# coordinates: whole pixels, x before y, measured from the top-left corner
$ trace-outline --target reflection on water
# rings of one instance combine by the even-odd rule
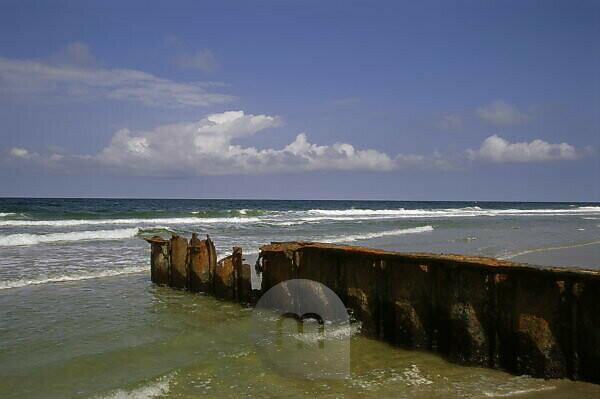
[[[600,397],[600,386],[561,380],[543,380],[513,376],[499,371],[458,366],[430,353],[403,350],[356,334],[350,340],[351,377],[342,380],[300,379],[286,377],[264,365],[249,337],[252,320],[252,310],[204,296],[152,286],[145,272],[131,275],[4,290],[0,294],[0,398],[123,397],[192,397],[203,395],[218,397],[297,397],[306,396],[339,397],[474,398],[519,396],[525,398],[541,397],[560,398],[564,397],[593,398]]]

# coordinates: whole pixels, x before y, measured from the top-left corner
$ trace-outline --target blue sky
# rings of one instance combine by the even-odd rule
[[[439,2],[236,2],[226,1],[210,2],[53,2],[5,1],[0,4],[0,196],[61,196],[405,199],[410,200],[600,200],[600,3],[591,1]]]

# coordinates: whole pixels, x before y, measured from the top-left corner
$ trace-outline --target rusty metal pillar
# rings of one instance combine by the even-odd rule
[[[188,273],[188,286],[190,291],[197,292],[213,293],[213,281],[211,267],[211,259],[210,249],[207,240],[200,240],[195,232],[193,234],[189,246]]]
[[[170,240],[171,250],[171,263],[170,286],[183,289],[187,288],[187,249],[188,245],[186,239],[174,234]]]
[[[154,237],[144,239],[151,244],[151,281],[156,284],[163,285],[169,285],[170,277],[170,242],[158,236],[152,236]]]

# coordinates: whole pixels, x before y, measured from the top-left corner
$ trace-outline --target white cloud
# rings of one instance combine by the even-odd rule
[[[175,62],[179,67],[184,68],[197,69],[202,71],[206,73],[214,72],[218,67],[218,63],[216,58],[213,53],[210,49],[204,49],[192,54],[181,54],[175,58]]]
[[[500,126],[521,124],[527,122],[529,118],[528,115],[520,111],[514,106],[501,100],[497,100],[489,104],[481,107],[477,109],[477,115],[483,120],[489,123]]]
[[[31,155],[32,155],[27,149],[15,147],[10,150],[10,155],[16,158],[30,159]]]
[[[209,115],[201,121],[160,126],[148,132],[133,132],[123,129],[115,133],[110,144],[94,157],[97,161],[106,166],[138,174],[181,174],[202,175],[253,174],[323,170],[390,170],[395,168],[395,163],[388,155],[371,149],[360,150],[347,143],[337,143],[330,146],[320,146],[309,142],[305,133],[299,134],[294,141],[281,149],[258,149],[254,147],[243,147],[232,142],[236,139],[249,136],[269,128],[279,126],[281,122],[279,118],[265,115],[247,115],[241,110]]]
[[[230,111],[210,115],[198,121],[158,126],[150,131],[132,131],[128,129],[121,129],[115,132],[109,144],[95,155],[54,154],[50,156],[39,156],[34,159],[45,167],[70,173],[75,170],[108,169],[117,174],[173,177],[196,175],[235,175],[287,173],[328,170],[343,171],[388,171],[408,166],[429,167],[433,164],[426,157],[414,155],[399,155],[393,158],[382,152],[372,149],[359,149],[348,143],[335,143],[331,145],[318,145],[310,142],[305,133],[299,133],[292,142],[280,149],[269,148],[261,149],[251,146],[242,146],[234,142],[238,139],[252,136],[266,129],[281,126],[281,120],[275,116],[246,114],[242,111]]]
[[[311,142],[305,133],[298,134],[292,142],[280,148],[259,148],[239,145],[235,142],[241,138],[249,138],[267,129],[281,126],[281,120],[276,116],[247,114],[242,111],[229,111],[209,115],[201,120],[159,126],[147,131],[133,131],[125,128],[116,131],[107,146],[94,155],[69,154],[52,148],[50,156],[42,156],[22,148],[13,148],[11,152],[12,158],[28,159],[53,170],[69,173],[76,171],[109,170],[116,174],[171,177],[207,175],[250,175],[320,171],[372,171],[381,172],[404,169],[408,170],[423,169],[447,170],[459,168],[465,159],[498,162],[525,162],[578,159],[582,154],[569,144],[550,144],[537,139],[529,143],[511,143],[498,136],[487,137],[478,150],[468,150],[459,156],[444,155],[437,152],[427,155],[399,154],[392,156],[374,149],[360,149],[348,143],[339,142],[329,145],[319,145]]]
[[[511,143],[505,139],[497,135],[493,135],[485,139],[478,150],[467,150],[467,157],[471,160],[478,160],[498,163],[519,162],[537,162],[567,160],[576,160],[584,154],[573,146],[567,143],[554,144],[538,139],[528,142],[523,142]]]
[[[282,152],[296,157],[303,165],[303,170],[360,170],[387,171],[395,169],[396,166],[394,162],[387,154],[371,149],[362,150],[356,149],[351,144],[343,143],[336,143],[330,146],[320,146],[309,142],[306,134],[302,133],[297,136],[295,140],[284,148]]]
[[[85,45],[81,43],[73,43],[61,53],[47,61],[10,59],[0,57],[0,94],[15,96],[23,95],[35,97],[54,96],[71,99],[94,97],[132,101],[149,106],[176,108],[185,107],[199,107],[230,102],[236,98],[225,94],[209,92],[207,88],[213,85],[201,82],[179,82],[158,77],[142,71],[129,69],[107,69],[92,66],[95,60]]]

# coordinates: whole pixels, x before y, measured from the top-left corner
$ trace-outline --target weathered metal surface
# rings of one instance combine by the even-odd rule
[[[600,283],[600,271],[574,268],[540,267],[488,258],[441,254],[403,253],[348,246],[301,242],[273,243],[261,247],[262,292],[289,278],[305,278],[320,282],[331,288],[362,323],[364,333],[401,346],[435,351],[458,363],[505,369],[515,373],[547,378],[571,378],[600,383]]]
[[[170,281],[169,274],[170,276],[170,244],[168,240],[165,240],[158,236],[151,237],[145,240],[151,244],[151,281],[160,285],[169,285]]]
[[[220,298],[238,301],[242,303],[254,303],[256,295],[251,286],[251,270],[249,265],[243,264],[242,249],[238,247],[233,247],[233,254],[217,262],[215,246],[209,236],[203,241],[194,233],[188,245],[187,239],[174,234],[169,241],[157,236],[146,239],[151,245],[151,280],[158,284],[189,290],[193,292],[203,292]]]
[[[262,247],[256,270],[262,274],[262,293],[283,281],[297,278],[317,281],[329,287],[362,323],[364,333],[400,346],[435,351],[455,362],[504,369],[515,373],[547,378],[570,378],[600,383],[600,287],[600,271],[574,268],[540,267],[488,258],[456,255],[394,252],[366,248],[306,242],[273,243]],[[200,241],[195,233],[189,243],[176,235],[169,241],[156,236],[145,240],[151,244],[151,278],[155,283],[204,292],[220,298],[253,304],[261,294],[251,287],[251,269],[243,261],[241,248],[234,247],[232,254],[217,263],[215,247],[210,238]]]
[[[211,293],[213,289],[213,281],[212,272],[210,266],[210,249],[206,240],[199,240],[197,234],[193,234],[189,246],[188,274],[189,276],[188,287],[191,292],[202,292]]]
[[[243,259],[241,257],[241,251],[240,253],[240,263],[234,263],[234,265],[239,265],[236,272],[237,288],[237,300],[242,303],[252,304],[256,301],[253,297],[253,294],[251,282],[251,265],[243,263]]]
[[[170,252],[171,260],[170,287],[185,289],[187,288],[188,282],[187,260],[188,252],[188,243],[186,239],[174,234],[170,241],[171,254]]]
[[[215,277],[215,286],[214,293],[216,297],[231,300],[236,299],[236,289],[234,267],[234,256],[230,255],[222,259],[217,263]]]

